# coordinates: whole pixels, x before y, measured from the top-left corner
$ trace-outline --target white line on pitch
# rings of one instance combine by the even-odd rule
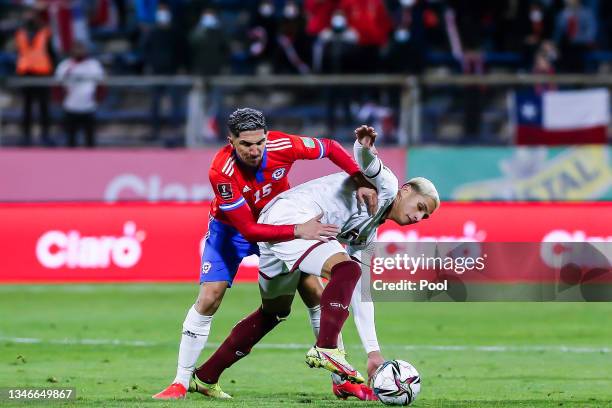
[[[455,351],[498,352],[550,352],[573,353],[612,353],[612,348],[608,347],[590,347],[555,345],[530,345],[520,346],[502,345],[480,346],[456,345],[385,345],[384,349],[407,350],[444,351]],[[0,336],[0,341],[11,343],[26,344],[46,344],[69,345],[100,345],[146,347],[165,346],[172,343],[166,342],[158,342],[138,340],[103,339],[49,339],[14,337],[6,337]],[[308,349],[312,344],[284,343],[260,343],[256,347],[262,349]],[[218,347],[219,343],[208,343],[207,347]],[[360,350],[361,346],[353,345],[348,348]]]

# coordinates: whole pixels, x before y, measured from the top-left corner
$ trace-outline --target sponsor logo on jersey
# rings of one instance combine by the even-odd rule
[[[207,273],[210,271],[211,267],[212,266],[210,262],[204,262],[202,265],[201,269],[202,273],[206,274]]]
[[[315,148],[315,143],[313,139],[305,137],[301,137],[301,139],[304,145],[308,148]]]
[[[227,200],[232,199],[233,197],[233,193],[232,188],[230,183],[218,183],[216,187],[222,199]]]
[[[285,172],[285,168],[278,168],[280,169],[276,169],[272,174],[272,178],[275,180],[279,180],[284,176]]]
[[[246,185],[242,191],[244,193],[249,192],[251,189],[247,186]]]

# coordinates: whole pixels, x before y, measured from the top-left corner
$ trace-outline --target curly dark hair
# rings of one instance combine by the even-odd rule
[[[238,137],[240,132],[256,130],[262,129],[267,132],[267,128],[265,118],[262,112],[251,108],[241,108],[234,111],[229,117],[227,123],[229,130],[233,136]]]

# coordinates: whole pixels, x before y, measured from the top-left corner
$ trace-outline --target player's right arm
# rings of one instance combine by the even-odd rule
[[[374,144],[377,134],[374,128],[363,125],[355,130],[356,140],[354,144],[354,157],[365,177],[374,184],[378,191],[379,196],[386,191],[395,195],[397,188],[397,179],[393,173],[385,167],[382,161],[378,156]]]
[[[258,224],[254,218],[250,209],[237,184],[230,178],[212,169],[209,173],[209,178],[214,191],[219,209],[226,215],[230,222],[248,242],[274,242],[289,241],[297,238],[313,240],[327,241],[327,237],[334,237],[340,231],[335,225],[319,223],[322,214],[302,224],[292,225],[280,225]]]

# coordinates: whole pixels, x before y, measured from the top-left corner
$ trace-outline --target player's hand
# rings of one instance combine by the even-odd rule
[[[366,186],[362,186],[357,189],[356,195],[361,210],[361,205],[366,205],[367,211],[370,216],[372,216],[377,213],[378,207],[378,198],[376,190]]]
[[[367,364],[368,384],[371,384],[372,377],[375,372],[385,361],[380,351],[374,351],[369,353],[368,354]]]
[[[352,176],[353,181],[355,182],[357,191],[356,195],[359,205],[359,211],[361,211],[361,205],[364,204],[366,205],[368,213],[371,217],[373,215],[377,212],[378,206],[378,199],[377,192],[375,188],[369,180],[367,180],[363,173],[359,172]]]
[[[373,150],[376,155],[376,151],[374,145],[377,135],[377,133],[374,128],[366,125],[363,125],[356,129],[355,130],[355,135],[360,144],[366,148]]]
[[[316,240],[324,242],[328,242],[330,237],[336,236],[341,231],[336,225],[330,224],[322,224],[320,221],[324,214],[322,213],[302,224],[296,225],[295,234],[295,238],[309,240]]]

